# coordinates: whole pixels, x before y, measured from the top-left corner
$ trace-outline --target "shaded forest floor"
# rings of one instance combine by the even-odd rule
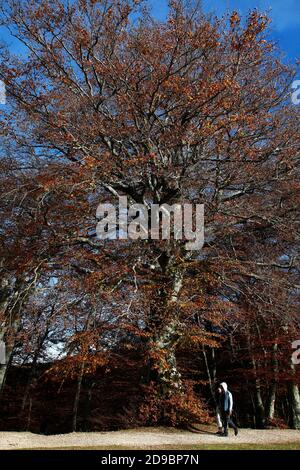
[[[97,449],[101,450],[126,449],[144,449],[148,450],[157,449],[205,450],[216,449],[287,449],[291,450],[296,449],[300,450],[300,431],[281,429],[264,430],[242,429],[236,438],[231,430],[228,438],[221,437],[215,434],[215,428],[206,426],[196,428],[189,431],[166,428],[145,428],[108,432],[76,433],[46,436],[25,432],[0,432],[0,449],[4,450],[29,449]]]

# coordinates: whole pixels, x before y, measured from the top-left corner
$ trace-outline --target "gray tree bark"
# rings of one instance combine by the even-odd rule
[[[5,357],[3,362],[0,366],[0,394],[4,387],[8,368],[10,364],[15,344],[15,336],[19,330],[21,318],[20,317],[21,308],[26,296],[22,295],[24,286],[23,282],[17,279],[13,280],[9,280],[8,278],[2,277],[0,287],[0,310],[2,319],[2,323],[0,325],[0,340],[5,344]]]
[[[180,270],[173,271],[173,285],[171,294],[169,299],[167,299],[165,307],[171,310],[171,318],[165,322],[159,330],[157,334],[152,340],[150,344],[151,356],[155,358],[155,367],[158,381],[160,385],[162,394],[164,396],[168,396],[174,392],[179,393],[182,389],[182,382],[181,375],[178,370],[177,365],[175,351],[178,343],[182,335],[181,330],[180,320],[176,311],[175,305],[183,283],[183,274]]]
[[[276,397],[278,378],[278,363],[277,356],[278,344],[274,343],[272,350],[272,359],[273,379],[270,384],[269,391],[266,406],[266,417],[267,421],[270,421],[274,419],[275,413],[275,407]]]
[[[0,288],[0,313],[1,317],[0,330],[0,341],[3,341],[5,345],[5,363],[0,365],[0,394],[4,387],[7,373],[9,365],[10,365],[15,343],[16,336],[19,330],[21,322],[22,310],[29,296],[35,288],[39,275],[40,264],[33,270],[33,276],[29,277],[25,280],[25,274],[21,279],[13,276],[7,277],[1,273]]]
[[[290,415],[289,417],[290,425],[293,429],[300,429],[300,399],[299,388],[295,381],[291,380],[289,380],[287,388],[289,405]],[[294,364],[291,364],[291,368],[294,375],[295,373],[295,368]]]
[[[254,395],[255,401],[254,399],[255,405],[255,416],[256,428],[264,429],[265,425],[265,410],[261,390],[261,383],[257,373],[258,365],[253,353],[253,350],[251,340],[251,334],[249,330],[248,339],[248,346],[251,358],[252,367],[254,376],[254,389],[255,393]]]

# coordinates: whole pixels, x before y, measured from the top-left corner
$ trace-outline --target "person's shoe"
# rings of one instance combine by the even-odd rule
[[[239,431],[238,428],[235,428],[234,431],[235,436],[237,436]]]
[[[217,430],[216,435],[221,435],[224,433],[222,431],[218,431]]]
[[[222,433],[221,436],[226,437],[228,437],[228,433]]]

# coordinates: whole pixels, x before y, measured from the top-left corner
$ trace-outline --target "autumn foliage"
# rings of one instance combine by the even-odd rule
[[[216,382],[226,379],[236,398],[236,412],[239,423],[257,428],[275,424],[300,428],[299,369],[291,363],[292,341],[299,339],[299,190],[300,110],[291,104],[290,92],[296,69],[282,61],[280,52],[269,38],[268,17],[255,10],[243,19],[235,12],[221,19],[206,16],[195,2],[171,1],[167,20],[158,22],[148,11],[147,2],[130,0],[22,1],[0,1],[2,23],[22,45],[22,54],[13,54],[4,44],[0,49],[0,78],[6,85],[8,104],[0,110],[1,161],[0,244],[1,249],[0,336],[7,343],[7,364],[1,367],[2,399],[1,429],[12,427],[54,432],[82,429],[91,430],[154,424],[181,425],[213,419]],[[96,210],[99,202],[117,205],[120,195],[126,195],[131,204],[205,204],[205,241],[202,251],[186,252],[183,240],[103,240],[96,238]],[[57,409],[56,425],[47,413],[47,405]],[[10,392],[16,386],[16,402],[10,406]]]

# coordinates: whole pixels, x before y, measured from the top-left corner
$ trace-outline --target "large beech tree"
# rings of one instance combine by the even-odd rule
[[[184,339],[212,346],[214,341],[206,324],[230,323],[239,310],[246,315],[245,292],[256,291],[262,311],[266,303],[261,284],[280,290],[295,304],[299,290],[299,261],[297,255],[299,240],[299,109],[290,103],[290,86],[296,72],[281,62],[278,51],[268,38],[268,18],[255,10],[243,21],[236,12],[222,20],[206,17],[197,5],[179,0],[171,1],[167,19],[162,22],[152,18],[143,2],[136,0],[80,0],[73,2],[38,0],[30,2],[8,0],[1,2],[3,23],[22,44],[26,52],[16,56],[1,48],[0,78],[5,82],[9,104],[1,115],[4,136],[15,142],[15,161],[19,151],[38,162],[30,175],[35,186],[34,195],[42,199],[41,238],[48,241],[48,271],[64,257],[64,274],[74,272],[88,276],[90,292],[105,290],[105,301],[111,302],[121,319],[134,319],[142,337],[149,370],[145,377],[156,384],[162,396],[181,395],[185,390],[176,362],[176,348]],[[96,208],[99,203],[108,201],[117,204],[120,195],[126,195],[130,203],[143,203],[150,209],[151,204],[198,203],[205,206],[205,244],[201,251],[186,251],[183,241],[174,240],[102,241],[95,238]],[[291,377],[294,387],[294,408],[299,410],[296,380]],[[283,296],[271,299],[273,307],[278,309]]]

